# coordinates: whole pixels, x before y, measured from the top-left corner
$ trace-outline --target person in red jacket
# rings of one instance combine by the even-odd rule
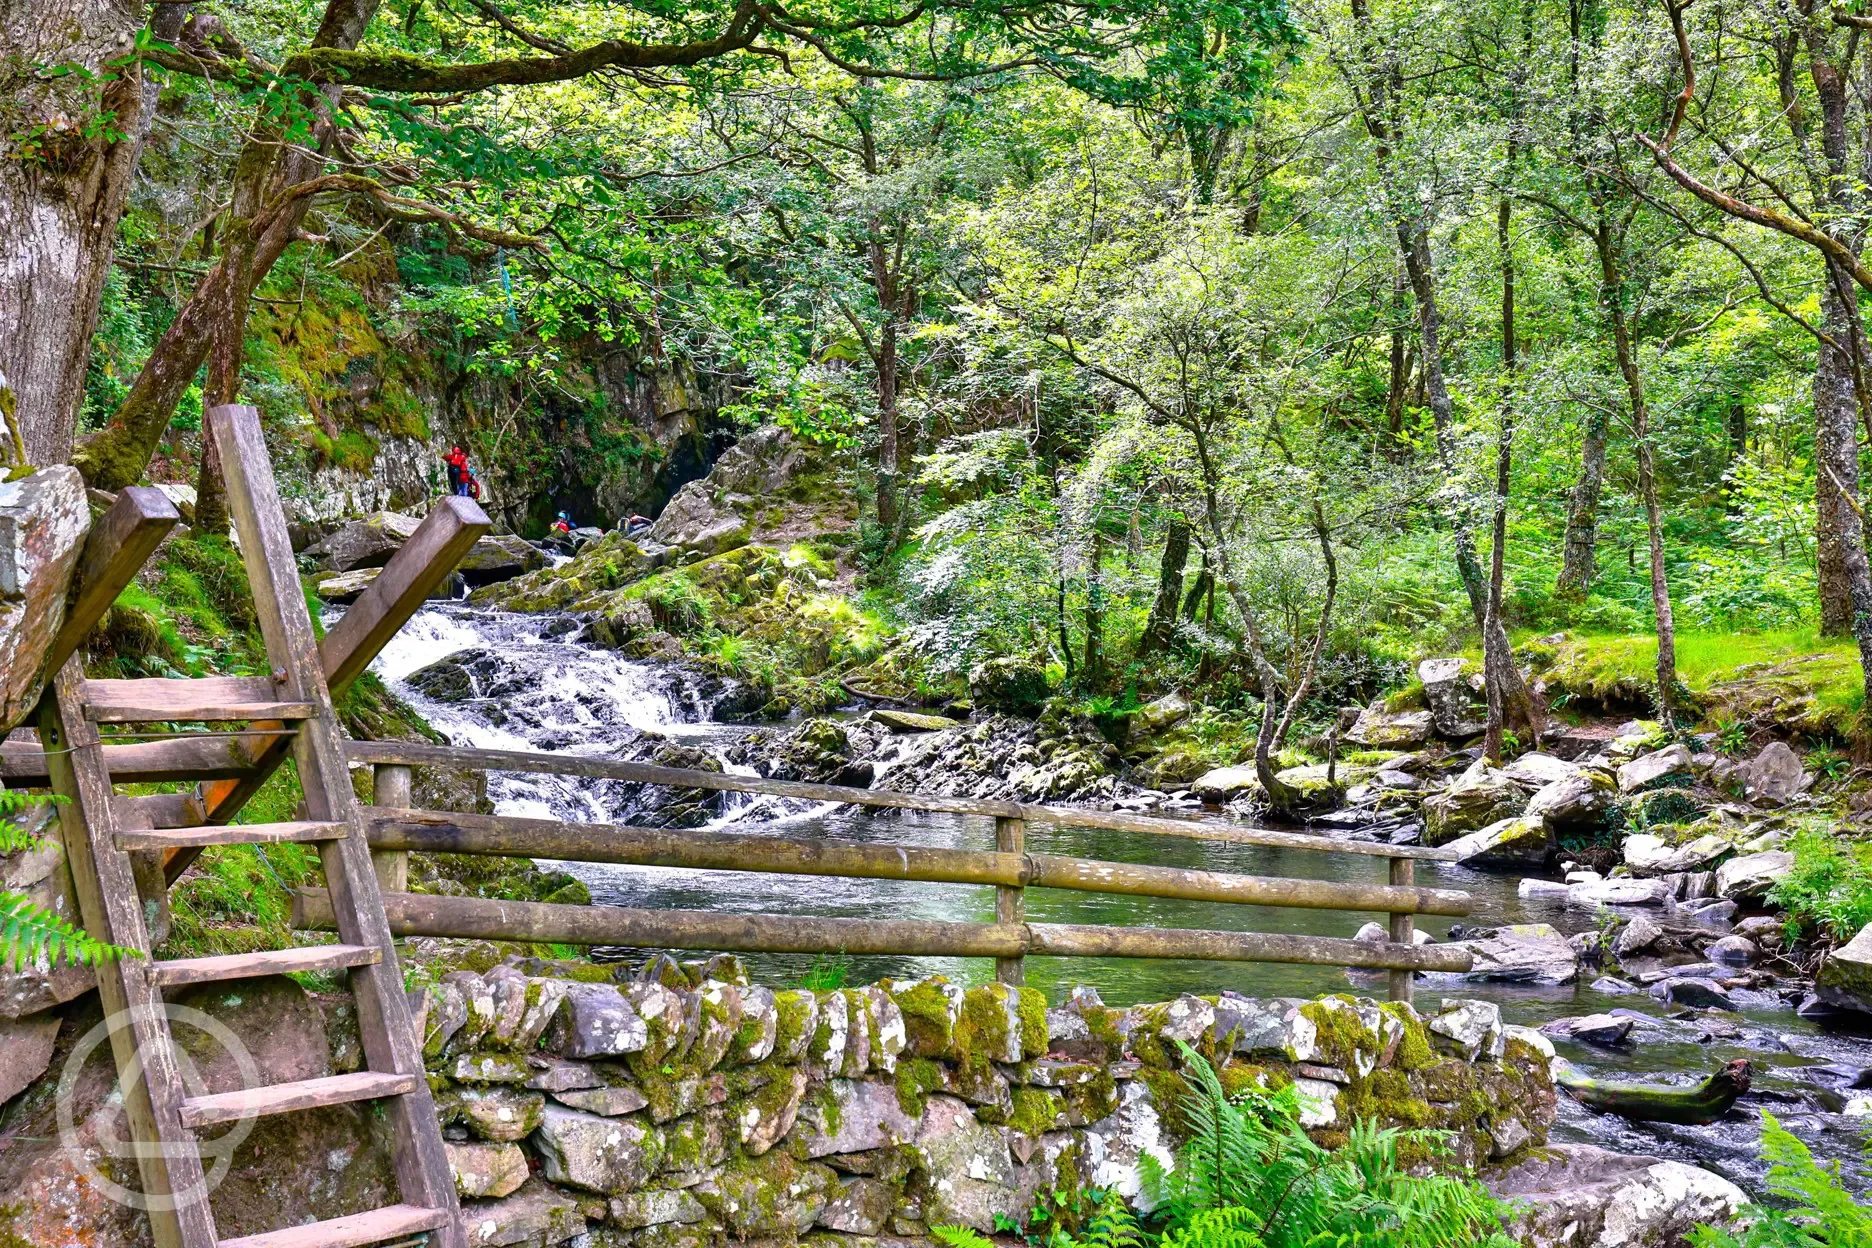
[[[448,481],[451,493],[457,496],[470,497],[472,474],[465,451],[460,445],[453,445],[445,459]]]

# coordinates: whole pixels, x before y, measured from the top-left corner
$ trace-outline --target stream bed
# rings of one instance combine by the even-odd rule
[[[1627,1048],[1606,1049],[1560,1040],[1559,1052],[1593,1077],[1696,1081],[1737,1056],[1755,1064],[1754,1089],[1723,1122],[1703,1127],[1640,1124],[1590,1114],[1563,1094],[1555,1138],[1693,1162],[1760,1192],[1758,1110],[1767,1109],[1822,1157],[1841,1161],[1850,1187],[1872,1193],[1861,1168],[1867,1120],[1838,1113],[1856,1083],[1872,1086],[1872,1035],[1826,1030],[1797,1017],[1791,1006],[1743,1012],[1739,1034],[1714,1038],[1645,995],[1608,995],[1589,988],[1594,971],[1579,984],[1549,989],[1496,984],[1418,985],[1420,1001],[1456,995],[1496,1001],[1508,1022],[1537,1026],[1556,1018],[1624,1009],[1645,1015]],[[751,729],[709,720],[706,701],[679,669],[576,644],[551,617],[509,615],[438,603],[415,616],[379,657],[373,669],[458,744],[609,756],[647,731],[720,753]],[[586,882],[595,902],[637,907],[844,917],[993,921],[994,890],[984,887],[553,862]],[[1346,992],[1382,997],[1384,978],[1336,968],[1191,961],[1028,958],[1027,981],[1057,1004],[1074,985],[1091,984],[1113,1006],[1230,990],[1258,998]],[[1383,883],[1385,860],[1033,823],[1027,844],[1044,852],[1263,875]],[[1034,920],[1349,936],[1372,915],[1029,889],[1026,914]],[[993,820],[922,812],[876,812],[732,794],[713,826],[880,843],[993,849]],[[1467,890],[1477,899],[1470,927],[1544,921],[1569,934],[1597,926],[1593,912],[1518,897],[1516,876],[1421,862],[1418,883]],[[501,813],[597,822],[618,821],[607,781],[492,772],[488,792]],[[409,676],[439,659],[471,647],[496,652],[510,687],[491,715],[486,705],[438,702],[410,685]],[[850,982],[940,973],[968,983],[992,976],[987,959],[870,957],[851,959]],[[751,972],[770,985],[794,984],[814,961],[798,955],[747,955]],[[1454,921],[1425,917],[1419,925],[1441,940]],[[641,959],[640,950],[601,950],[597,957]]]

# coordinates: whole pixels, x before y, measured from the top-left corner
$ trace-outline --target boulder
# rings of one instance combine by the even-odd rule
[[[1252,793],[1259,793],[1261,788],[1253,762],[1233,766],[1211,769],[1189,784],[1192,794],[1205,803],[1216,805],[1225,805],[1236,798]]]
[[[49,674],[44,669],[50,647],[64,621],[71,578],[89,531],[90,511],[84,483],[76,469],[61,464],[13,481],[0,481],[0,656],[0,736],[21,721],[37,704]]]
[[[1535,1248],[1682,1248],[1695,1227],[1730,1224],[1749,1200],[1738,1186],[1707,1171],[1678,1162],[1622,1155],[1585,1144],[1550,1144],[1507,1170],[1486,1179],[1496,1196],[1517,1206],[1510,1234]]]
[[[382,511],[363,519],[348,523],[307,549],[305,553],[317,559],[331,572],[345,572],[364,567],[382,567],[415,532],[421,523],[418,518],[401,513]]]
[[[1689,775],[1693,766],[1691,750],[1681,744],[1674,744],[1641,756],[1618,768],[1618,786],[1622,792],[1631,793],[1658,786],[1671,777]]]
[[[1364,748],[1401,748],[1412,749],[1423,746],[1429,741],[1433,727],[1431,712],[1424,710],[1391,712],[1386,709],[1384,701],[1380,698],[1362,712],[1346,735],[1346,741]]]
[[[1146,741],[1168,730],[1188,718],[1192,708],[1191,703],[1183,695],[1173,692],[1157,699],[1141,708],[1130,717],[1129,739],[1135,742]]]
[[[1618,795],[1615,783],[1609,774],[1595,768],[1580,768],[1571,776],[1551,782],[1537,791],[1529,801],[1524,813],[1530,816],[1543,818],[1557,834],[1595,831],[1604,825],[1608,815],[1617,803]]]
[[[1549,1036],[1604,1047],[1620,1045],[1627,1039],[1635,1024],[1634,1019],[1605,1014],[1595,1014],[1587,1016],[1553,1020],[1542,1027],[1540,1031]]]
[[[1553,837],[1542,819],[1522,816],[1503,820],[1447,843],[1444,847],[1457,853],[1459,862],[1465,865],[1510,868],[1540,868],[1552,857],[1555,847]]]
[[[0,1051],[6,1054],[6,1061],[0,1064],[0,1106],[16,1096],[47,1070],[51,1061],[61,1022],[57,1016],[38,1015],[22,1019],[0,1021]]]
[[[1029,716],[1037,713],[1048,697],[1049,692],[1045,670],[1041,663],[1031,658],[1006,656],[976,663],[970,670],[968,682],[971,702],[979,710]]]
[[[1659,875],[1698,871],[1708,866],[1730,850],[1730,843],[1719,835],[1707,834],[1675,847],[1660,837],[1647,833],[1629,835],[1624,841],[1623,854],[1627,866],[1638,874]]]
[[[1561,985],[1573,982],[1578,976],[1578,955],[1565,936],[1548,923],[1508,925],[1479,936],[1450,943],[1471,953],[1473,964],[1470,971],[1451,973],[1460,981],[1522,983]]]
[[[1736,1004],[1721,986],[1707,979],[1684,976],[1671,976],[1651,986],[1650,996],[1670,1006],[1697,1009],[1733,1010]]]
[[[1460,658],[1427,659],[1419,663],[1417,671],[1430,712],[1432,725],[1436,735],[1453,740],[1462,740],[1476,735],[1485,730],[1485,709],[1480,698],[1464,673],[1468,662]]]
[[[478,539],[455,568],[472,588],[508,579],[547,566],[549,557],[533,544],[514,534],[487,534]]]
[[[1731,935],[1715,941],[1706,949],[1705,954],[1712,962],[1732,966],[1747,966],[1760,958],[1760,950],[1753,942],[1739,935]]]
[[[1872,1014],[1872,923],[1857,932],[1853,940],[1829,953],[1823,963],[1816,978],[1815,993],[1827,1005]]]
[[[356,600],[381,575],[382,569],[378,567],[368,567],[321,577],[317,580],[315,588],[320,598],[328,603],[347,604]]]
[[[1781,805],[1806,791],[1813,779],[1805,771],[1798,756],[1785,742],[1775,741],[1764,747],[1756,757],[1742,766],[1737,775],[1749,800],[1765,805]]]
[[[1757,899],[1765,895],[1773,884],[1792,870],[1795,858],[1789,851],[1767,850],[1730,859],[1717,868],[1715,885],[1716,895],[1729,900],[1740,901]]]
[[[1569,779],[1581,769],[1575,764],[1544,753],[1532,752],[1519,757],[1502,769],[1504,773],[1510,780],[1531,790],[1540,790],[1551,784]]]
[[[1426,797],[1424,802],[1425,842],[1434,846],[1444,845],[1465,834],[1523,813],[1528,800],[1522,790],[1501,772],[1478,761],[1451,786]]]
[[[1665,935],[1663,929],[1649,918],[1641,915],[1635,917],[1622,929],[1614,940],[1613,951],[1617,957],[1623,959],[1646,951]]]

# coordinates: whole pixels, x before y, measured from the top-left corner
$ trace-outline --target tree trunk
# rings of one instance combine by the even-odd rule
[[[1821,342],[1812,387],[1816,424],[1816,535],[1821,634],[1838,637],[1852,633],[1854,612],[1851,567],[1855,547],[1862,546],[1862,523],[1855,509],[1859,493],[1858,407],[1850,359],[1841,347],[1857,339],[1857,309],[1843,300],[1830,271],[1821,286],[1824,329],[1840,347]],[[1856,554],[1861,562],[1865,558],[1862,547]]]
[[[1498,205],[1498,243],[1502,281],[1501,330],[1504,377],[1498,433],[1495,484],[1492,503],[1491,556],[1486,608],[1488,625],[1484,630],[1484,674],[1487,711],[1483,755],[1490,765],[1500,766],[1503,754],[1509,683],[1504,673],[1513,671],[1512,652],[1495,641],[1506,636],[1502,626],[1506,520],[1512,476],[1512,451],[1515,425],[1514,394],[1517,365],[1514,271],[1511,230],[1512,200],[1505,194]],[[1507,157],[1511,175],[1515,150],[1511,140]]]
[[[105,428],[78,447],[72,458],[92,487],[114,491],[140,480],[179,400],[196,375],[218,335],[234,344],[235,374],[250,297],[294,239],[312,203],[309,197],[297,198],[279,212],[267,209],[282,192],[321,173],[334,132],[331,122],[344,88],[331,85],[305,102],[321,116],[314,126],[315,144],[284,144],[273,122],[257,119],[236,164],[232,199],[224,216],[222,253],[158,341],[122,404]],[[379,0],[330,0],[311,47],[353,49],[378,8]],[[270,101],[261,110],[275,109]]]
[[[1604,412],[1595,408],[1589,411],[1581,452],[1581,471],[1569,498],[1562,567],[1555,590],[1556,598],[1569,601],[1583,601],[1595,576],[1596,527],[1606,459],[1608,422]]]
[[[1390,334],[1389,376],[1386,394],[1386,427],[1388,438],[1385,453],[1390,457],[1403,458],[1408,451],[1404,436],[1404,415],[1414,359],[1409,349],[1408,333],[1401,322]],[[1407,276],[1401,262],[1394,273],[1393,290],[1393,311],[1401,320],[1409,291]]]
[[[1657,708],[1660,720],[1667,728],[1674,723],[1676,677],[1673,615],[1666,575],[1662,531],[1648,407],[1632,344],[1624,302],[1622,267],[1619,262],[1619,243],[1603,210],[1594,236],[1602,271],[1602,301],[1612,325],[1616,359],[1627,389],[1636,446],[1640,492],[1646,515],[1650,578],[1656,625],[1658,650],[1656,666]]]
[[[1090,553],[1084,620],[1085,634],[1082,679],[1086,688],[1094,688],[1103,680],[1105,664],[1103,645],[1104,599],[1102,572],[1106,546],[1104,534],[1094,526]]]
[[[0,132],[0,220],[8,234],[0,259],[0,388],[11,388],[30,461],[41,465],[69,460],[101,294],[113,259],[118,226],[151,115],[139,61],[112,65],[131,48],[149,10],[139,0],[0,0],[0,97],[8,107]],[[92,72],[45,76],[38,68],[76,64]]]
[[[1187,519],[1179,513],[1171,515],[1167,521],[1164,551],[1160,563],[1159,587],[1139,643],[1139,658],[1167,649],[1174,635],[1177,613],[1181,598],[1191,534]]]

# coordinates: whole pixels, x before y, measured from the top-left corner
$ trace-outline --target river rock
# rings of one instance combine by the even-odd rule
[[[1715,1174],[1678,1162],[1622,1155],[1585,1144],[1552,1144],[1486,1181],[1495,1195],[1518,1206],[1510,1233],[1535,1248],[1682,1248],[1693,1228],[1708,1224],[1723,1226],[1733,1221],[1749,1199],[1740,1188]]]
[[[1528,803],[1524,813],[1530,816],[1543,818],[1557,834],[1594,831],[1602,827],[1618,799],[1616,786],[1610,774],[1596,768],[1580,768],[1571,776],[1551,782],[1535,793]]]
[[[1426,659],[1418,664],[1417,672],[1431,716],[1435,734],[1448,739],[1460,740],[1477,735],[1485,729],[1485,709],[1480,698],[1466,676],[1467,661],[1461,658]]]
[[[1581,1017],[1558,1019],[1544,1025],[1541,1030],[1546,1035],[1604,1047],[1618,1046],[1625,1041],[1634,1027],[1634,1020],[1607,1014],[1595,1014]]]
[[[1872,1014],[1872,923],[1859,931],[1851,941],[1829,953],[1822,964],[1815,981],[1815,993],[1825,1004]]]
[[[1651,986],[1650,996],[1668,1005],[1696,1009],[1710,1009],[1733,1010],[1736,1006],[1727,991],[1711,980],[1686,976],[1672,976]]]
[[[1425,798],[1423,807],[1426,826],[1425,839],[1429,845],[1442,846],[1465,834],[1523,813],[1527,800],[1522,790],[1502,773],[1479,761],[1449,787]]]
[[[382,567],[368,567],[321,577],[315,583],[316,592],[323,601],[336,604],[347,604],[357,600],[382,573]]]
[[[84,482],[77,470],[65,464],[39,470],[16,481],[0,481],[0,657],[0,736],[19,722],[36,706],[50,673],[43,670],[52,643],[64,621],[71,578],[89,531],[90,513]]]
[[[1693,765],[1691,751],[1683,744],[1674,744],[1641,756],[1618,768],[1618,786],[1622,792],[1634,793],[1659,785],[1670,777],[1690,774]]]
[[[1780,915],[1756,915],[1745,919],[1735,925],[1735,934],[1751,941],[1761,947],[1780,947],[1786,943],[1786,920]]]
[[[1742,936],[1731,935],[1713,942],[1705,951],[1706,956],[1713,962],[1731,966],[1747,966],[1760,958],[1760,950],[1753,942]]]
[[[1560,985],[1574,982],[1578,973],[1578,955],[1563,934],[1549,924],[1537,923],[1501,927],[1483,935],[1450,943],[1469,952],[1473,960],[1471,971],[1451,973],[1458,979],[1470,982],[1530,983]]]
[[[1254,763],[1247,763],[1233,766],[1210,769],[1190,784],[1191,792],[1200,800],[1211,805],[1224,805],[1238,797],[1261,791]]]
[[[1504,774],[1511,780],[1531,790],[1540,790],[1551,784],[1569,779],[1581,769],[1575,764],[1544,753],[1531,752],[1514,760],[1503,769]]]
[[[979,710],[1017,715],[1033,715],[1045,702],[1049,693],[1045,669],[1038,661],[1030,658],[1010,656],[977,662],[970,670],[968,680],[971,702]]]
[[[1644,915],[1638,915],[1622,928],[1614,940],[1613,951],[1616,956],[1623,959],[1642,953],[1666,935],[1660,926]]]
[[[1524,877],[1519,883],[1517,889],[1518,896],[1525,900],[1566,901],[1569,894],[1569,886],[1561,882]]]
[[[1371,943],[1387,943],[1390,939],[1388,928],[1384,925],[1374,922],[1367,922],[1360,927],[1352,938],[1356,941]],[[1413,926],[1411,943],[1415,946],[1422,946],[1434,943],[1434,939],[1427,931]]]
[[[1813,779],[1805,771],[1799,757],[1785,742],[1775,741],[1765,746],[1756,757],[1743,765],[1738,774],[1745,794],[1750,800],[1763,805],[1781,805],[1806,791]]]
[[[1552,857],[1555,847],[1553,837],[1543,819],[1522,816],[1503,820],[1447,843],[1445,847],[1455,852],[1463,865],[1508,868],[1540,868]]]
[[[1636,833],[1625,838],[1623,854],[1626,863],[1635,873],[1657,875],[1690,872],[1702,869],[1730,851],[1729,841],[1710,833],[1678,846],[1672,846],[1662,838],[1648,833]]]
[[[1568,897],[1569,904],[1585,907],[1608,906],[1662,906],[1670,900],[1671,886],[1663,880],[1622,878],[1582,882],[1570,885]]]
[[[1792,870],[1794,858],[1790,851],[1768,850],[1731,859],[1717,868],[1715,886],[1717,894],[1723,898],[1736,901],[1752,900],[1764,896],[1773,885]]]

